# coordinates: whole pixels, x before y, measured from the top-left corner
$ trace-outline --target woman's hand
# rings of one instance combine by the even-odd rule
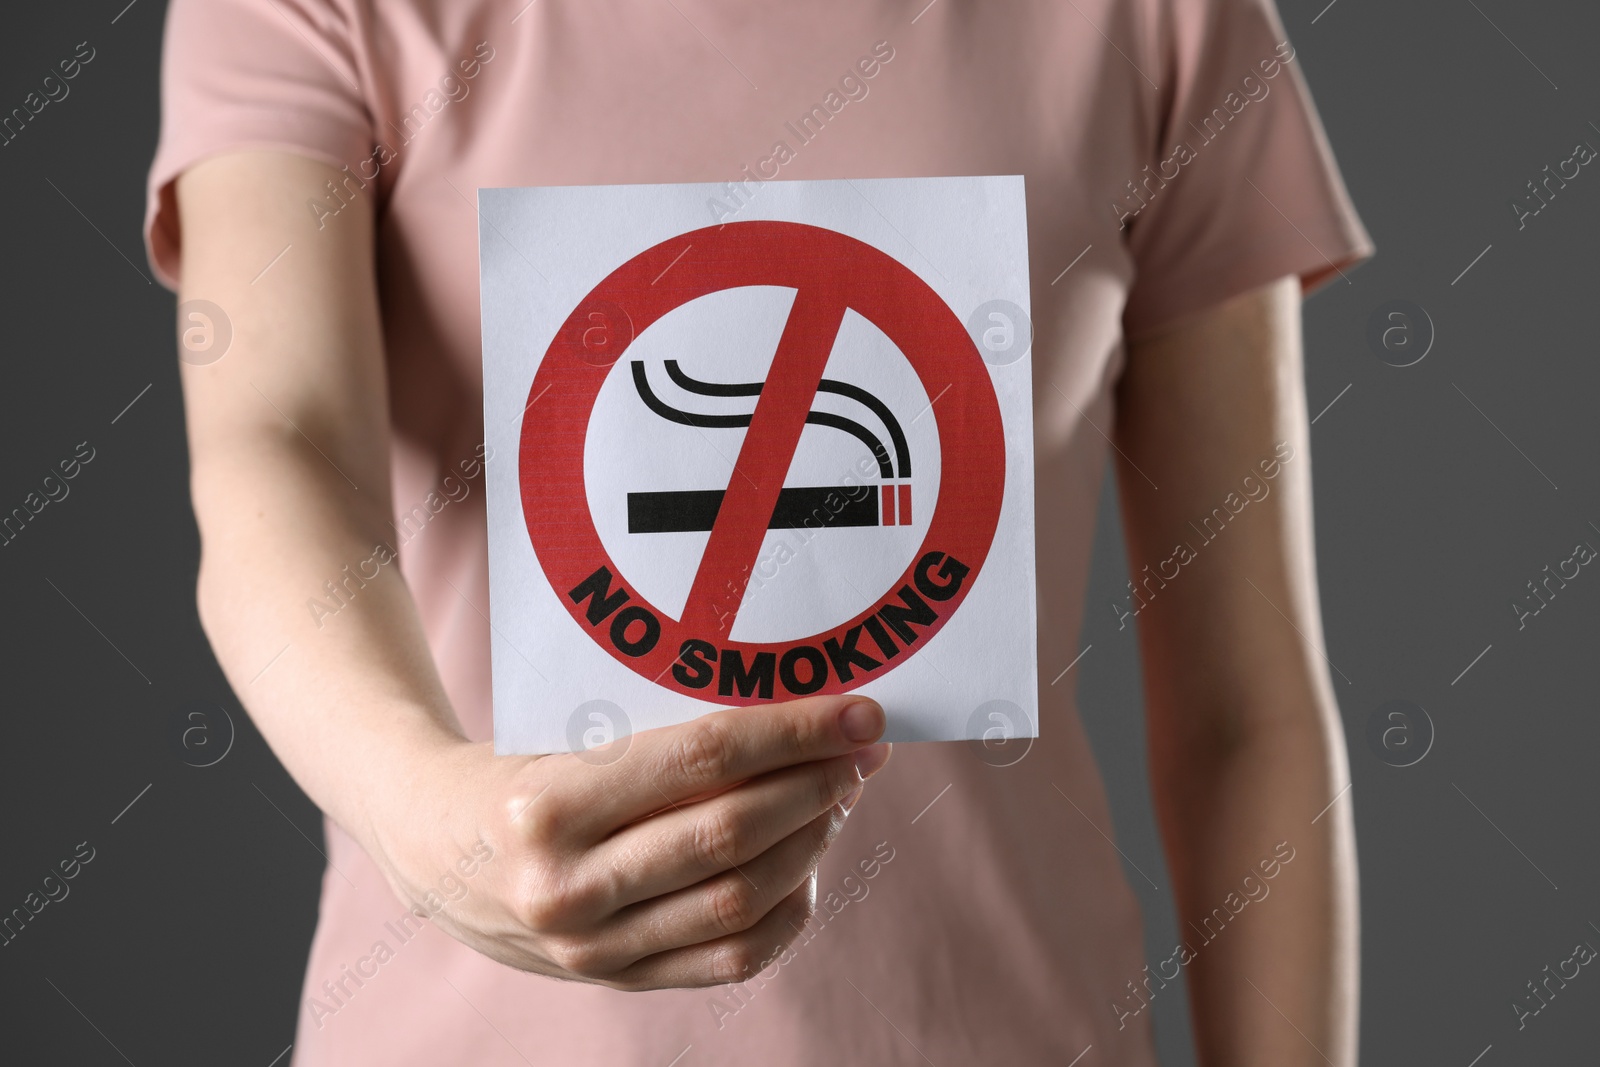
[[[813,915],[816,866],[863,790],[863,782],[887,762],[890,746],[875,743],[885,725],[877,704],[859,697],[818,697],[782,704],[728,710],[617,741],[627,752],[604,766],[575,755],[496,757],[489,745],[462,742],[432,751],[383,802],[367,808],[368,848],[403,899],[418,900],[476,846],[478,866],[463,897],[434,916],[440,927],[475,950],[518,969],[627,990],[710,985],[744,980],[772,962]]]

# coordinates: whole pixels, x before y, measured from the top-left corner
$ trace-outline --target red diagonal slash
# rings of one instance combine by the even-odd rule
[[[727,634],[733,626],[749,575],[759,552],[846,309],[844,293],[828,289],[799,288],[724,496],[680,620],[691,631]]]

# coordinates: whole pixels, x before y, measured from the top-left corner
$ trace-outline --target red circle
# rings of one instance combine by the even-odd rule
[[[918,564],[930,552],[945,553],[970,569],[957,594],[935,606],[939,617],[919,633],[915,644],[870,672],[858,671],[849,683],[832,671],[818,693],[843,693],[882,676],[905,661],[948,621],[973,586],[992,543],[1004,494],[1005,452],[1001,414],[989,372],[963,324],[932,288],[903,264],[868,244],[834,231],[792,222],[744,220],[681,234],[636,255],[601,281],[571,313],[548,348],[532,383],[520,444],[520,491],[530,540],[544,573],[577,624],[621,663],[670,691],[729,706],[762,703],[765,698],[685,685],[670,673],[686,639],[701,639],[753,663],[759,653],[781,654],[801,644],[820,648],[827,638],[841,639],[888,603],[900,604],[899,588],[915,582]],[[930,525],[914,562],[867,611],[819,635],[782,642],[740,642],[703,632],[693,633],[642,598],[610,560],[590,514],[584,475],[584,453],[590,416],[599,390],[627,346],[667,312],[709,293],[744,286],[773,286],[828,293],[876,325],[909,360],[929,398],[941,443],[941,484]],[[609,630],[614,614],[591,626],[585,601],[569,594],[603,567],[611,572],[611,591],[626,590],[628,607],[641,606],[660,620],[661,638],[643,655],[625,655],[612,642]],[[624,309],[631,326],[621,347],[601,366],[583,346],[592,311],[599,306]]]

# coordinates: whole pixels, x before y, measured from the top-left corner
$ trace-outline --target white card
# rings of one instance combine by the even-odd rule
[[[860,692],[884,704],[891,742],[1038,736],[1029,284],[1023,178],[1002,176],[898,179],[480,189],[479,201],[495,749],[500,753],[578,752],[638,731],[686,721],[712,710],[823,693]]]

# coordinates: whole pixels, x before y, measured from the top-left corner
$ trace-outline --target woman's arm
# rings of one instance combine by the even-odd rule
[[[867,777],[887,760],[881,708],[860,698],[828,697],[726,712],[635,736],[622,759],[597,767],[571,756],[501,757],[463,737],[433,664],[411,596],[397,565],[384,566],[320,629],[304,605],[384,546],[391,547],[388,399],[373,262],[373,221],[369,202],[358,199],[320,231],[306,206],[339,171],[291,153],[239,152],[211,158],[186,171],[177,185],[184,247],[181,299],[204,298],[223,308],[234,330],[231,348],[214,364],[182,367],[192,470],[192,494],[203,545],[197,598],[202,622],[229,681],[273,749],[311,798],[366,848],[399,896],[414,903],[460,862],[476,867],[469,894],[435,918],[453,936],[502,962],[541,973],[631,989],[738,981],[775,958],[812,914],[815,867]]]
[[[1152,787],[1178,897],[1180,932],[1195,956],[1186,962],[1200,1062],[1218,1067],[1355,1064],[1357,1036],[1357,922],[1356,861],[1348,795],[1327,807],[1349,780],[1346,753],[1320,626],[1311,519],[1309,435],[1303,394],[1298,281],[1290,276],[1132,347],[1118,392],[1119,479],[1145,674]]]

